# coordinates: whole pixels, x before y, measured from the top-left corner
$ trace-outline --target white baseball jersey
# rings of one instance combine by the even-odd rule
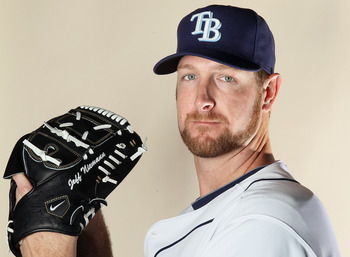
[[[277,162],[271,165],[253,170],[242,177],[211,193],[197,200],[177,217],[159,221],[150,228],[146,236],[144,249],[146,257],[273,257],[277,256],[286,257],[290,256],[295,257],[309,256],[318,257],[336,257],[341,255],[327,214],[321,202],[312,192],[295,181],[282,162]]]

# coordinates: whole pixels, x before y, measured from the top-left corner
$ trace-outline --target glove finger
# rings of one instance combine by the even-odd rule
[[[22,155],[23,147],[23,141],[27,138],[28,138],[30,134],[27,134],[18,140],[11,154],[4,173],[4,178],[7,179],[11,178],[14,175],[20,173],[24,173],[25,171],[23,163]]]

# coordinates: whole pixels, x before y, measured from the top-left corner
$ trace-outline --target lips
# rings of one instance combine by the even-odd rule
[[[217,125],[222,123],[222,122],[215,120],[191,120],[188,122],[198,125]]]

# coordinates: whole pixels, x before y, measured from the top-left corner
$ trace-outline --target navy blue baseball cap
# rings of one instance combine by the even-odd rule
[[[240,8],[231,6],[215,5],[211,5],[206,7],[198,9],[184,17],[179,24],[177,34],[177,50],[175,54],[165,57],[156,64],[153,70],[157,74],[169,74],[176,71],[178,63],[183,56],[190,55],[201,57],[238,69],[250,71],[258,71],[262,69],[271,75],[274,71],[275,61],[275,47],[273,35],[264,19],[253,10]]]

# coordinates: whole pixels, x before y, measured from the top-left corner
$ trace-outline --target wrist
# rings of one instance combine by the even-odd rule
[[[73,257],[76,255],[77,237],[54,232],[36,232],[22,239],[20,243],[20,249],[23,257],[40,257],[53,256],[62,257]]]

